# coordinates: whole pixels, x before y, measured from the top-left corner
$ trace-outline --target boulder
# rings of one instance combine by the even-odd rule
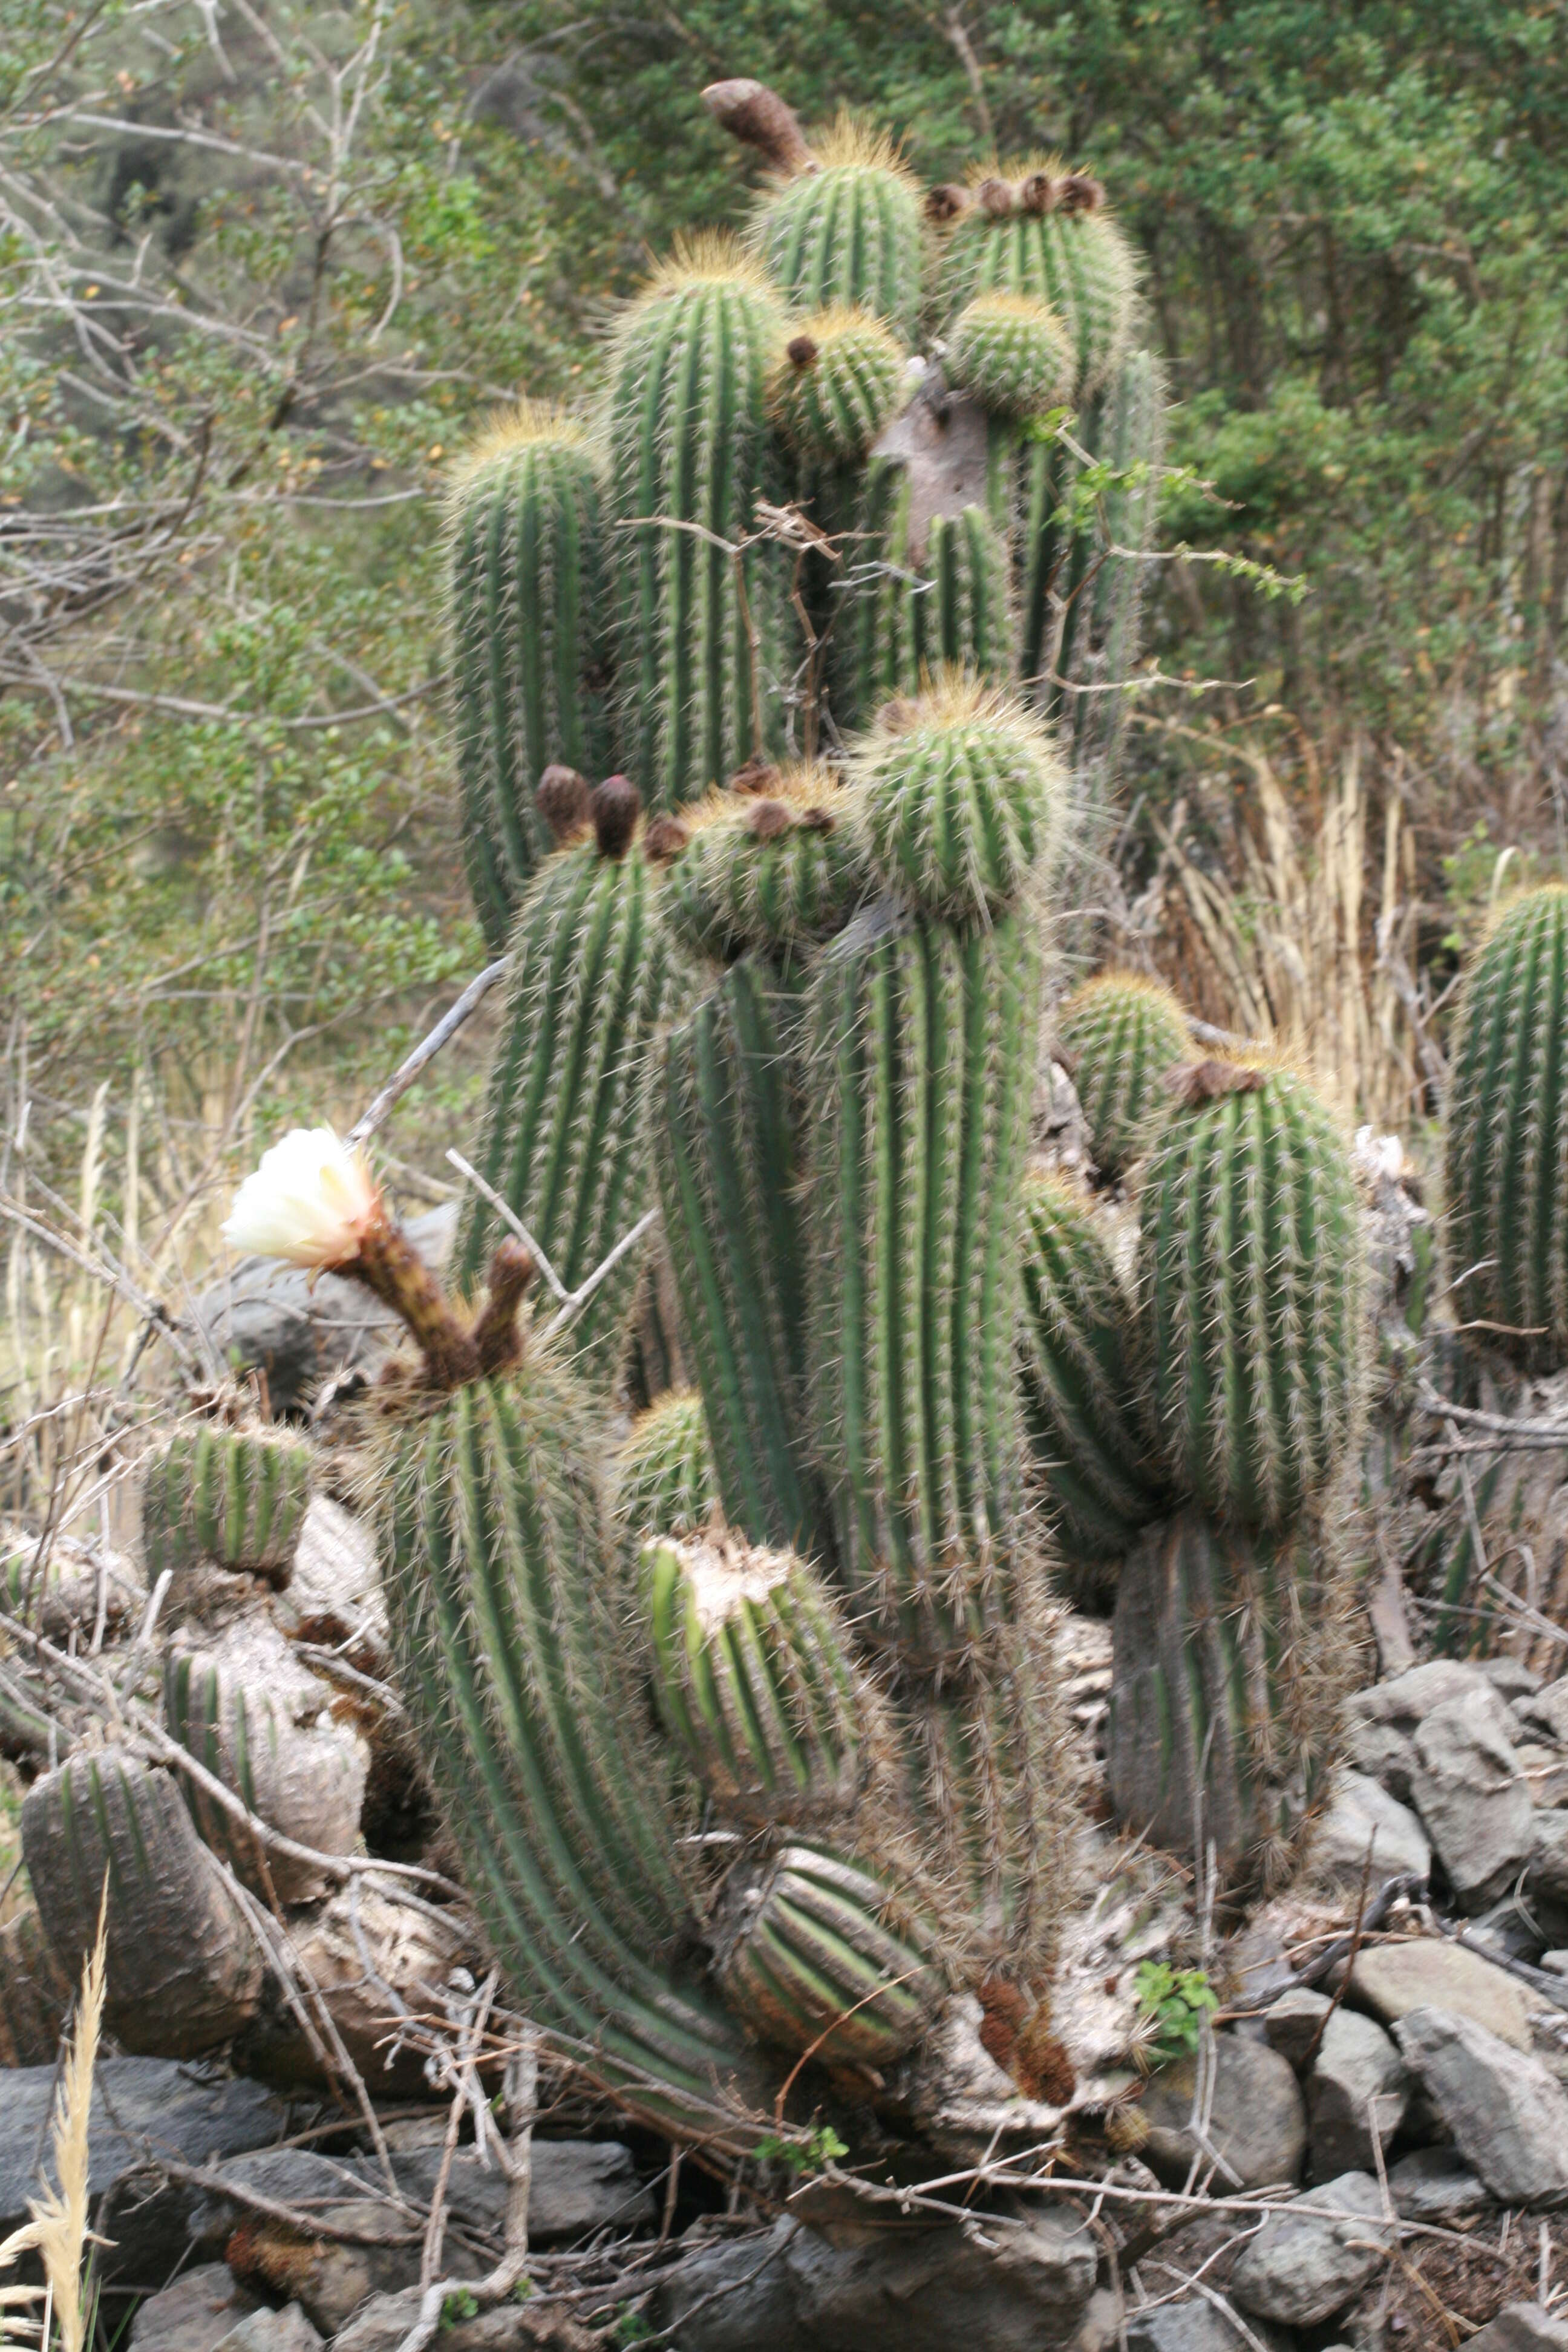
[[[467,2319],[445,2315],[436,2340],[438,2352],[525,2352],[525,2347],[540,2347],[540,2352],[602,2352],[605,2336],[579,2326],[561,2305],[550,2302],[537,2292],[521,2304],[510,2300]],[[335,2339],[332,2352],[397,2352],[420,2315],[421,2292],[416,2285],[394,2295],[373,2296]]]
[[[236,2281],[226,2263],[211,2262],[184,2272],[167,2287],[141,2303],[129,2331],[132,2352],[213,2352],[241,2319],[258,2309],[256,2298]]]
[[[1428,1937],[1405,1942],[1365,1947],[1356,1956],[1347,1997],[1389,2027],[1414,2009],[1429,2007],[1468,2016],[1520,2051],[1531,2049],[1529,1998],[1521,1983],[1503,1969],[1458,1943]]]
[[[1308,2093],[1310,2157],[1313,2178],[1323,2181],[1349,2173],[1375,2171],[1375,2146],[1386,2146],[1404,2120],[1407,2096],[1405,2066],[1392,2040],[1373,2020],[1341,2007],[1329,2018],[1314,2061]]]
[[[1531,1891],[1560,1903],[1568,1902],[1568,1811],[1539,1812],[1533,1818],[1533,1836],[1529,1865],[1529,1885]]]
[[[1513,1700],[1513,1710],[1525,1728],[1543,1734],[1550,1742],[1558,1747],[1568,1747],[1568,1675]]]
[[[673,2332],[685,2352],[848,2352],[895,2343],[901,2352],[950,2352],[956,2344],[984,2345],[988,2352],[1041,2352],[1072,2346],[1094,2287],[1097,2258],[1093,2236],[1076,2216],[1051,2210],[1000,2229],[989,2216],[984,2226],[879,2230],[842,2246],[785,2217],[764,2239],[705,2245],[664,2275],[650,2308],[654,2327]]]
[[[1219,2035],[1215,2042],[1215,2073],[1207,2137],[1245,2191],[1295,2181],[1300,2173],[1308,2134],[1302,2094],[1289,2062],[1272,2048],[1230,2035]],[[1149,2129],[1140,2156],[1167,2186],[1180,2187],[1185,2180],[1196,2149],[1190,2129],[1195,2079],[1195,2062],[1188,2060],[1162,2069],[1150,2079],[1139,2109]]]
[[[1510,2305],[1468,2341],[1468,2352],[1568,2352],[1568,2324],[1552,2316],[1541,2305],[1533,2304]]]
[[[298,2304],[290,2303],[280,2309],[258,2308],[238,2323],[223,2339],[215,2352],[317,2352],[323,2340]]]
[[[306,1511],[287,1587],[271,1604],[274,1620],[289,1639],[333,1649],[358,1671],[384,1680],[390,1668],[388,1625],[374,1541],[368,1524],[329,1496],[314,1495]]]
[[[552,2141],[534,2139],[529,2220],[530,2243],[535,2245],[569,2243],[606,2227],[623,2233],[655,2221],[656,2202],[652,2190],[638,2179],[629,2148],[616,2141]],[[499,2234],[504,2224],[507,2186],[497,2167],[482,2168],[471,2150],[463,2149],[454,2160],[447,2186],[447,2208],[457,2221]],[[397,2153],[392,2160],[400,2189],[415,2202],[429,2200],[441,2159],[439,2147]]]
[[[1244,2341],[1228,2317],[1206,2299],[1195,2299],[1159,2305],[1146,2311],[1128,2315],[1124,2340],[1128,2352],[1239,2352]],[[1266,2352],[1289,2352],[1289,2339],[1265,2320],[1249,2321],[1251,2335]]]
[[[1466,1909],[1479,1910],[1511,1884],[1531,1852],[1533,1807],[1508,1735],[1515,1723],[1490,1684],[1483,1684],[1428,1712],[1416,1732],[1412,1796],[1458,1901]]]
[[[1370,1846],[1373,1853],[1369,1884],[1374,1888],[1392,1876],[1409,1875],[1425,1880],[1431,1866],[1431,1845],[1416,1814],[1387,1792],[1377,1780],[1363,1773],[1342,1769],[1335,1776],[1332,1796],[1313,1839],[1310,1856],[1315,1874],[1332,1885],[1359,1889]]]
[[[1346,1726],[1362,1723],[1390,1724],[1410,1733],[1437,1706],[1490,1684],[1479,1663],[1440,1658],[1352,1695],[1345,1706]]]
[[[1349,1764],[1358,1772],[1379,1782],[1400,1803],[1409,1803],[1415,1760],[1414,1740],[1410,1733],[1391,1723],[1352,1716],[1346,1719],[1342,1750]]]
[[[1243,2248],[1232,2270],[1230,2297],[1249,2315],[1300,2329],[1320,2326],[1345,2308],[1373,2277],[1392,2243],[1378,2183],[1365,2173],[1351,2172],[1306,2193],[1282,2212],[1274,2214]]]
[[[111,2242],[96,2256],[101,2275],[147,2281],[168,2273],[187,2250],[189,2220],[202,2200],[202,2191],[177,2184],[146,2194],[148,2147],[194,2166],[264,2147],[289,2131],[289,2111],[283,2100],[248,2081],[209,2081],[172,2061],[100,2056],[96,2069],[89,2126],[89,2179],[97,2228]],[[50,2064],[7,2073],[0,2103],[0,2239],[25,2221],[27,2198],[37,2191],[38,2152],[47,2146],[57,2077]],[[144,2175],[132,2191],[129,2176],[138,2170]]]
[[[1548,2206],[1568,2202],[1568,2095],[1541,2061],[1512,2047],[1470,2018],[1431,2007],[1410,2011],[1394,2028],[1408,2069],[1416,2075],[1459,2149],[1492,2196],[1501,2203]]]
[[[1263,2027],[1268,2045],[1285,2058],[1294,2070],[1300,2071],[1314,2050],[1318,2036],[1331,2006],[1329,1996],[1309,1987],[1298,1986],[1283,1994],[1263,2016]]]
[[[1414,2149],[1390,2168],[1388,2175],[1390,2193],[1397,2211],[1404,2219],[1449,2226],[1482,2210],[1489,2201],[1483,2184],[1466,2159],[1453,2147],[1427,2147]]]

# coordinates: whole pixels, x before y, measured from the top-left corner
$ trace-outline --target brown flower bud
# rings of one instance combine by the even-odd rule
[[[640,811],[640,796],[629,779],[618,773],[600,782],[591,793],[591,814],[600,856],[618,862],[625,856],[632,841]]]
[[[975,199],[990,217],[999,219],[1010,216],[1016,208],[1016,193],[1011,184],[998,177],[991,177],[982,182],[975,190]]]
[[[1072,215],[1091,213],[1102,206],[1105,193],[1102,184],[1090,173],[1076,170],[1060,183],[1058,192],[1058,207],[1064,214]]]
[[[1055,209],[1058,195],[1058,184],[1047,171],[1037,171],[1025,177],[1019,184],[1017,193],[1020,208],[1026,214],[1037,216],[1047,215]]]
[[[644,830],[643,842],[644,856],[652,863],[661,865],[673,862],[688,845],[690,836],[689,828],[678,816],[661,812],[649,819]]]
[[[765,842],[776,839],[795,827],[793,813],[783,803],[774,800],[762,799],[755,802],[748,814],[748,829],[756,839]]]
[[[809,334],[802,333],[792,338],[786,345],[786,356],[792,366],[799,372],[804,372],[815,365],[818,356],[818,345]]]
[[[729,780],[728,788],[732,793],[743,794],[768,794],[776,791],[780,779],[780,772],[776,764],[760,754],[753,754],[742,766],[732,773]]]
[[[563,844],[588,823],[591,788],[585,777],[567,765],[554,761],[544,768],[535,792],[535,803],[558,845]]]
[[[820,168],[806,142],[794,110],[768,86],[751,79],[736,79],[712,83],[702,91],[702,101],[718,124],[740,141],[756,148],[773,169],[790,176]]]
[[[943,225],[954,219],[968,208],[971,200],[968,192],[958,184],[943,184],[931,188],[925,200],[925,210],[928,220],[937,225]]]

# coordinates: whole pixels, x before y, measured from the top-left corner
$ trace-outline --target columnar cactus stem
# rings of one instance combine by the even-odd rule
[[[1062,1003],[1056,1019],[1056,1045],[1071,1075],[1087,1123],[1096,1166],[1104,1176],[1121,1178],[1152,1140],[1171,1098],[1165,1082],[1171,1073],[1192,1057],[1189,1024],[1174,995],[1160,983],[1133,973],[1109,971],[1086,982]]]
[[[768,191],[758,204],[753,241],[770,273],[791,303],[809,311],[839,303],[866,307],[907,339],[914,334],[921,301],[924,247],[918,187],[893,142],[846,114],[816,144],[814,171],[802,173]]]

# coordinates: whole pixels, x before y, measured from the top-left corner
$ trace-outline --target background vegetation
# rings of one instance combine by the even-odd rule
[[[167,1295],[202,1261],[233,1166],[293,1117],[351,1114],[482,954],[462,884],[441,674],[439,492],[445,462],[479,415],[518,390],[586,396],[605,308],[676,228],[744,212],[749,166],[701,111],[700,86],[738,71],[773,79],[810,120],[847,100],[907,137],[923,175],[952,176],[985,149],[1058,148],[1100,173],[1148,257],[1146,295],[1177,404],[1147,653],[1122,785],[1127,819],[1096,895],[1113,951],[1161,964],[1210,1019],[1301,1034],[1363,1111],[1408,1125],[1432,1108],[1447,981],[1503,871],[1560,859],[1567,765],[1563,628],[1568,574],[1568,52],[1562,4],[1316,0],[7,0],[0,30],[0,1194],[8,1221],[0,1415],[15,1431],[137,1330],[101,1318],[104,1277],[120,1307]],[[484,1050],[477,1034],[405,1108],[390,1146],[413,1192],[432,1198]],[[1298,583],[1270,599],[1221,550]]]

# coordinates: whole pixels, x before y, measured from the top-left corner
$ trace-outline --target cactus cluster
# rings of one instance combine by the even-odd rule
[[[1110,1065],[1100,1116],[1128,1154],[1154,1138],[1134,1298],[1088,1204],[1027,1167],[1051,966],[1048,895],[1082,803],[1109,782],[1116,726],[1069,710],[1068,686],[1131,668],[1160,446],[1159,369],[1140,347],[1132,257],[1092,178],[1047,161],[926,200],[890,146],[847,122],[814,149],[771,92],[729,83],[709,101],[775,164],[743,246],[709,238],[677,250],[614,329],[594,436],[525,416],[459,476],[450,537],[469,860],[482,908],[510,907],[511,980],[443,1339],[423,1307],[425,1365],[395,1364],[363,1405],[365,1457],[403,1689],[483,1920],[522,2006],[647,2113],[672,2122],[815,2061],[867,2096],[952,1990],[970,1989],[1026,2020],[1047,1990],[1075,1822],[1050,1666],[1053,1534],[1069,1575],[1107,1587],[1175,1509],[1212,1516],[1214,1562],[1136,1622],[1163,1675],[1199,1602],[1244,1618],[1205,1701],[1232,1728],[1169,1741],[1158,1814],[1188,1837],[1187,1782],[1206,1760],[1228,1853],[1279,1839],[1323,1714],[1289,1645],[1314,1601],[1311,1514],[1347,1438],[1353,1394],[1353,1236],[1336,1131],[1286,1075],[1237,1070],[1149,1109],[1170,1057],[1162,1004],[1078,1049]],[[497,1242],[519,1223],[574,1293],[656,1201],[695,1391],[655,1397],[616,1446],[615,1381],[637,1269],[626,1255],[562,1337],[502,1332],[516,1301]],[[1114,453],[1110,489],[1079,500],[1075,469]],[[1150,1791],[1119,1784],[1129,1819]]]

